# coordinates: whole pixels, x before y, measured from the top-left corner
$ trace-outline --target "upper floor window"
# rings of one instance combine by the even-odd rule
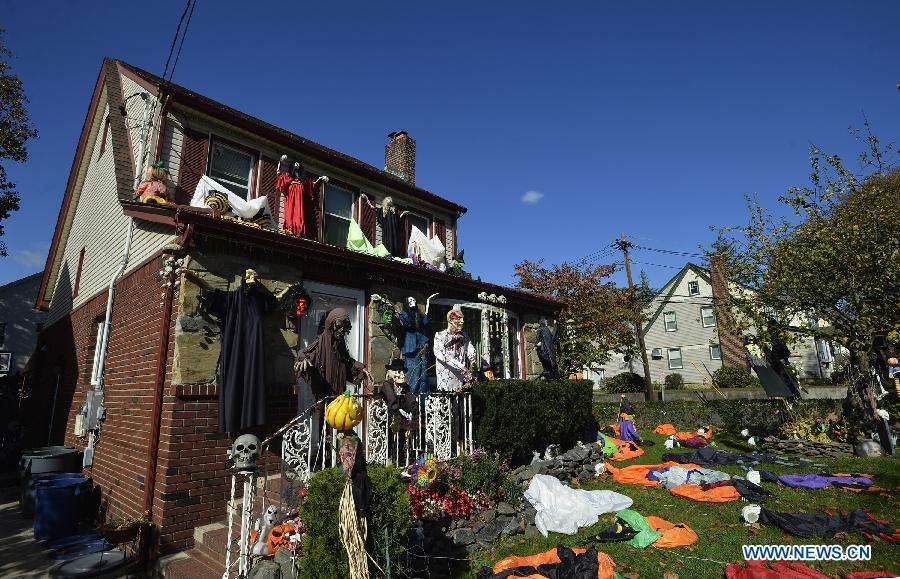
[[[411,234],[413,225],[417,228],[427,237],[429,234],[429,220],[423,216],[410,212],[405,216],[408,226],[408,234]],[[408,235],[407,240],[408,242]]]
[[[719,344],[711,344],[709,347],[709,355],[711,360],[721,360],[722,357],[721,352],[721,348]]]
[[[223,143],[218,141],[213,141],[211,149],[208,173],[210,177],[220,183],[232,192],[245,199],[250,199],[250,194],[255,156],[251,153]]]
[[[712,306],[702,306],[701,309],[701,319],[703,327],[716,327],[716,319],[714,309]]]
[[[699,286],[699,281],[690,281],[688,284],[688,292],[690,296],[699,295],[700,291]]]
[[[80,290],[80,283],[82,275],[84,262],[85,258],[86,249],[87,248],[83,247],[80,252],[73,287],[72,293],[72,297],[74,298],[78,297]]]
[[[677,331],[677,326],[676,313],[672,311],[663,313],[665,329],[668,332],[673,332]]]
[[[324,243],[342,248],[346,247],[355,194],[351,192],[336,186],[329,184],[325,188],[323,228],[323,239]]]

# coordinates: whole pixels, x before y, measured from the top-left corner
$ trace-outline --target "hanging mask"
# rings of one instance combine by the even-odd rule
[[[309,304],[309,300],[305,297],[299,297],[295,299],[295,315],[298,317],[303,317],[308,309]]]

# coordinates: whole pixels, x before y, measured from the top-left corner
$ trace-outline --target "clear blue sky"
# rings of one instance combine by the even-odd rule
[[[543,257],[552,262],[581,257],[602,248],[623,231],[645,246],[691,251],[711,240],[710,226],[744,221],[743,194],[756,191],[765,202],[808,178],[807,147],[811,142],[849,157],[857,150],[846,128],[861,125],[863,110],[882,140],[899,140],[900,132],[900,3],[893,1],[853,2],[512,2],[234,2],[199,0],[174,80],[194,90],[380,167],[388,131],[405,129],[418,140],[417,184],[469,207],[459,226],[469,270],[486,280],[510,284],[516,261]],[[0,23],[7,28],[6,43],[18,55],[13,67],[23,80],[40,138],[31,144],[28,164],[8,167],[23,196],[22,209],[6,222],[10,257],[0,260],[0,284],[42,269],[82,122],[103,55],[118,58],[160,74],[184,2],[161,0],[154,3],[41,1],[5,2]],[[679,267],[686,258],[641,252],[637,260]],[[676,270],[636,264],[646,269],[654,285],[660,285]]]

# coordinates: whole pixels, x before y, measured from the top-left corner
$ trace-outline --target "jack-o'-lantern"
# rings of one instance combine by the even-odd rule
[[[274,555],[280,547],[288,547],[290,543],[290,534],[295,532],[295,527],[290,524],[284,524],[273,527],[270,532],[267,543],[269,554]]]
[[[887,363],[891,366],[897,366],[898,364],[898,358],[894,357],[890,357],[892,358],[888,358]]]
[[[327,405],[325,413],[326,422],[334,429],[340,431],[345,431],[354,428],[362,419],[363,414],[361,405],[357,399],[348,390]]]

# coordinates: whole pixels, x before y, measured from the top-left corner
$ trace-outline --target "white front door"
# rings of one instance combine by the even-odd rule
[[[306,282],[304,286],[312,297],[312,302],[306,315],[302,320],[300,342],[305,348],[319,336],[326,314],[334,308],[342,308],[346,310],[350,317],[352,328],[347,338],[348,351],[355,360],[362,361],[363,357],[364,327],[363,328],[365,307],[364,300],[364,292],[360,290],[312,282]]]

